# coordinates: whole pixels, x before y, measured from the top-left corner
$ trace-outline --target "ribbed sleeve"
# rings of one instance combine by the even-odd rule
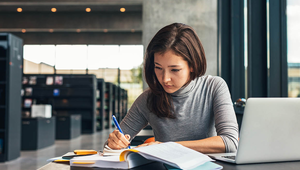
[[[226,152],[234,152],[237,150],[238,142],[238,127],[233,107],[233,103],[232,103],[230,95],[229,90],[226,83],[223,79],[219,78],[216,78],[214,83],[216,84],[215,87],[213,94],[213,110],[215,117],[215,125],[218,137],[220,135],[224,142],[226,148]]]

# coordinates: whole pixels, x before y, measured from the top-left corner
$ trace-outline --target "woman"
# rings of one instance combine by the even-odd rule
[[[225,82],[222,78],[213,76],[204,76],[206,69],[206,60],[204,50],[200,41],[194,30],[189,26],[178,23],[174,23],[163,28],[155,35],[147,47],[144,65],[145,78],[149,88],[138,97],[123,120],[120,125],[125,135],[116,130],[110,134],[107,144],[110,148],[115,149],[125,148],[130,145],[129,140],[130,136],[134,136],[149,123],[153,130],[156,141],[149,144],[157,144],[161,142],[173,141],[200,152],[205,153],[232,152],[236,151],[238,144],[238,127],[229,91]]]

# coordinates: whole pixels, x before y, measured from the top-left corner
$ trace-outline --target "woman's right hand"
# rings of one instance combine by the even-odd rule
[[[115,130],[111,133],[110,133],[109,137],[107,141],[108,141],[108,147],[110,147],[112,149],[121,149],[126,148],[131,145],[130,144],[129,139],[130,139],[130,135],[126,134],[127,135],[124,135],[117,130]]]

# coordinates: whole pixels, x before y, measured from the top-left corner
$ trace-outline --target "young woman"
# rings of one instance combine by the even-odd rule
[[[107,144],[110,148],[115,149],[126,148],[129,144],[130,135],[132,138],[149,123],[153,130],[156,141],[149,144],[157,144],[163,142],[173,141],[200,152],[205,153],[230,152],[235,152],[238,145],[238,127],[229,91],[225,82],[222,78],[214,76],[204,76],[206,69],[206,60],[204,50],[200,41],[194,30],[189,26],[178,23],[174,23],[163,28],[155,35],[147,47],[144,65],[145,78],[149,88],[138,97],[121,123],[121,128],[126,136],[122,135],[117,129],[110,134]]]

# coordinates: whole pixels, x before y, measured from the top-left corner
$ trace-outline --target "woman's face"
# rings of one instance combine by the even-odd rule
[[[159,82],[167,93],[173,93],[180,89],[183,86],[190,80],[190,74],[192,70],[189,66],[187,61],[185,61],[182,57],[175,54],[172,50],[169,50],[164,53],[155,53],[154,56],[154,62],[155,66],[154,67],[156,76],[159,81]]]

